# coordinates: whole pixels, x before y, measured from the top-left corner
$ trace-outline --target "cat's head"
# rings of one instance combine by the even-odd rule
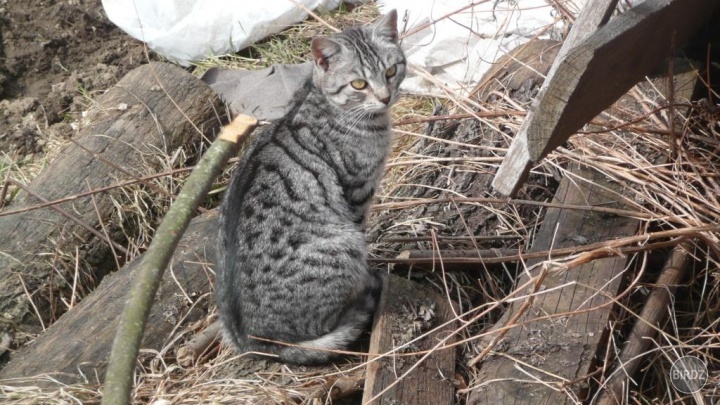
[[[313,78],[315,85],[333,104],[346,111],[361,109],[368,112],[377,113],[385,112],[397,98],[400,84],[404,78],[406,66],[405,57],[398,44],[397,15],[396,11],[392,10],[370,26],[349,29],[329,37],[318,37],[313,40],[311,47],[315,63]]]

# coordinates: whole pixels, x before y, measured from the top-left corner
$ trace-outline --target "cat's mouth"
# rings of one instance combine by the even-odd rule
[[[392,105],[392,100],[387,106],[383,103],[365,103],[358,107],[354,108],[350,110],[355,110],[355,114],[357,114],[357,109],[359,108],[361,112],[360,115],[365,119],[371,119],[382,116],[386,115],[389,111],[390,105]]]
[[[396,100],[392,99],[386,104],[381,102],[371,104],[368,109],[369,112],[377,114],[387,114],[391,106],[394,102]]]
[[[372,110],[368,110],[367,114],[369,118],[373,119],[381,117],[387,115],[389,111],[389,107],[388,105],[385,105],[381,106],[375,106]]]

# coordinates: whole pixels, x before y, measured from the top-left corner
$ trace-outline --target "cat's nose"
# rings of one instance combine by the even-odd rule
[[[374,94],[378,101],[383,102],[386,106],[390,104],[392,94],[390,89],[386,86],[380,86],[375,89]]]

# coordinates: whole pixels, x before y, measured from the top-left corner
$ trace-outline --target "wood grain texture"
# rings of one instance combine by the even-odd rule
[[[561,60],[554,77],[539,102],[536,112],[537,119],[528,127],[528,144],[530,160],[537,161],[566,141],[568,137],[625,93],[663,60],[672,54],[673,48],[683,44],[704,25],[720,2],[707,0],[646,0],[612,20],[576,47]]]
[[[512,328],[494,350],[503,354],[489,357],[482,363],[479,380],[484,385],[470,393],[468,404],[563,404],[569,396],[582,400],[584,383],[576,380],[588,373],[596,354],[597,346],[606,339],[612,301],[605,295],[616,296],[626,259],[620,256],[595,260],[568,271],[553,272],[544,280],[543,289],[551,292],[538,296],[529,309],[517,322],[525,322],[525,326]],[[547,213],[531,250],[546,250],[551,246],[559,248],[611,239],[615,237],[633,235],[637,226],[637,220],[600,213],[551,208]],[[603,176],[591,170],[577,167],[571,172],[577,176],[565,176],[553,201],[558,203],[600,205],[622,208],[615,196],[604,189],[617,189],[617,185],[606,181]],[[520,301],[510,307],[496,326],[504,326],[525,301]],[[546,320],[534,320],[549,314],[561,314],[579,310],[577,314]],[[516,285],[522,285],[530,279],[524,274]],[[579,311],[606,305],[589,312]],[[552,388],[539,382],[547,382]]]
[[[93,384],[104,378],[112,344],[120,317],[137,267],[142,259],[142,255],[117,272],[105,278],[95,291],[38,337],[31,346],[27,346],[13,354],[10,361],[0,372],[0,379],[26,377],[47,374],[64,383],[83,382],[82,374]],[[178,324],[184,324],[189,320],[197,320],[206,315],[208,301],[212,301],[211,275],[204,264],[215,262],[215,236],[217,228],[217,213],[211,212],[193,220],[174,253],[170,266],[165,273],[149,317],[142,345],[144,349],[160,350],[173,337],[172,333]],[[191,305],[185,295],[202,300],[187,318]],[[3,385],[11,385],[13,381],[3,381]]]
[[[85,118],[83,127],[75,142],[70,144],[29,184],[29,188],[45,199],[54,200],[145,175],[159,169],[162,156],[170,156],[201,136],[192,123],[203,130],[220,127],[216,113],[219,102],[216,94],[207,85],[179,67],[163,63],[152,63],[131,71],[119,83],[97,99]],[[70,288],[66,285],[56,285],[62,277],[55,277],[54,286],[50,276],[57,270],[62,274],[75,267],[74,258],[57,259],[60,253],[71,255],[78,249],[87,269],[107,268],[107,262],[114,263],[106,242],[94,236],[84,228],[48,207],[32,211],[0,217],[0,235],[8,236],[0,239],[0,313],[5,319],[22,326],[39,324],[31,310],[20,279],[31,293],[39,289]],[[97,212],[90,196],[57,205],[91,227],[101,231],[100,221],[107,226],[110,237],[122,243],[124,235],[113,223],[117,209],[108,193],[94,196]],[[15,210],[33,206],[41,202],[23,191],[3,210]],[[41,300],[49,294],[45,291],[35,297],[43,317],[49,315],[48,303]],[[8,322],[0,322],[0,335],[15,333]]]
[[[398,382],[399,378],[413,367],[421,359],[422,355],[402,356],[403,353],[430,350],[454,329],[452,322],[446,326],[409,346],[407,350],[400,350],[397,356],[392,354],[368,364],[362,404],[396,405],[454,404],[455,349],[444,347],[454,342],[453,337],[430,355]],[[385,284],[380,304],[374,320],[369,352],[373,354],[383,354],[448,321],[452,320],[454,316],[450,305],[444,297],[418,284],[396,276],[390,276]],[[370,401],[396,381],[398,383],[371,403]]]

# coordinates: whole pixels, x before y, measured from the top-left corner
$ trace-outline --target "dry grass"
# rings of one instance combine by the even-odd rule
[[[547,200],[547,193],[534,193],[532,189],[545,188],[551,195],[558,178],[570,176],[569,163],[580,162],[604,174],[610,181],[623,185],[625,192],[617,195],[641,223],[637,238],[603,242],[607,247],[595,249],[613,254],[629,247],[636,250],[626,254],[630,281],[615,304],[616,324],[607,349],[609,362],[622,350],[627,331],[638,319],[645,297],[642,292],[652,287],[658,271],[648,266],[652,254],[649,237],[653,232],[668,231],[655,241],[679,244],[672,236],[673,231],[688,244],[693,261],[673,303],[667,322],[657,327],[659,334],[642,359],[643,376],[635,380],[639,386],[624,395],[626,403],[683,403],[691,398],[672,389],[667,378],[671,363],[684,353],[703,357],[710,370],[710,378],[700,395],[714,399],[719,385],[720,307],[720,229],[720,139],[719,113],[698,103],[687,116],[650,95],[646,87],[637,87],[630,93],[644,111],[625,111],[622,117],[605,114],[597,121],[607,129],[575,136],[533,169],[533,182],[522,198]],[[398,254],[394,244],[382,241],[399,237],[413,238],[412,247],[425,250],[478,250],[489,247],[528,248],[542,221],[544,207],[529,208],[520,201],[502,204],[491,201],[490,189],[482,196],[455,189],[451,176],[459,174],[494,174],[511,140],[506,131],[517,132],[527,107],[503,96],[492,105],[457,94],[446,94],[442,100],[423,97],[406,97],[394,109],[395,122],[427,118],[441,105],[447,114],[481,111],[498,114],[476,120],[483,134],[503,140],[492,145],[443,139],[426,132],[422,121],[397,127],[395,147],[372,220],[392,216],[391,226],[383,226],[371,252],[379,263]],[[311,369],[272,364],[257,369],[229,350],[216,348],[198,366],[181,368],[172,356],[180,341],[174,338],[162,351],[141,353],[143,367],[137,374],[134,402],[159,404],[210,403],[328,403],[333,384],[361,378],[365,365],[359,358],[347,364]],[[498,336],[499,331],[490,329],[509,302],[523,302],[538,293],[525,293],[512,284],[525,264],[509,259],[498,271],[458,272],[432,271],[424,273],[424,280],[458,305],[458,372],[463,380],[458,394],[461,403],[469,392],[482,383],[476,370],[489,353],[485,344]],[[124,187],[114,193],[120,221],[135,253],[148,245],[158,218],[182,184],[182,175],[168,175],[153,180],[164,193],[150,194],[145,186]],[[237,56],[217,58],[196,67],[197,74],[210,67],[257,69],[273,63],[294,63],[304,60],[311,37],[330,32],[326,25],[310,20]],[[95,376],[88,376],[88,385],[54,384],[54,389],[38,388],[39,380],[24,380],[21,389],[0,382],[0,401],[13,404],[92,403],[100,401],[102,389]],[[450,230],[434,216],[415,216],[420,205],[461,213],[460,206],[470,205],[495,218],[493,230],[479,236],[464,217]],[[372,20],[378,13],[371,5],[351,11],[322,15],[332,26],[343,27]],[[428,189],[427,176],[447,176],[447,187],[436,188],[436,201],[413,198],[406,190]],[[570,271],[588,259],[580,254],[547,259],[553,271]],[[158,162],[165,172],[187,164],[188,157],[169,157],[158,153],[148,174],[157,172]],[[0,177],[31,178],[13,158],[0,160]],[[437,158],[436,148],[452,148],[455,158]],[[588,376],[587,380],[596,389],[605,383],[599,376]],[[559,390],[563,388],[554,380],[540,381]],[[221,192],[228,177],[223,176],[215,193]],[[578,401],[571,390],[566,390],[569,402]],[[478,367],[468,365],[473,358],[479,361]]]
[[[264,68],[276,64],[290,64],[301,63],[309,60],[310,44],[313,37],[330,35],[334,32],[327,25],[342,29],[368,23],[374,20],[379,14],[376,7],[366,4],[358,7],[349,12],[343,8],[329,12],[319,14],[323,22],[313,19],[307,20],[263,41],[252,45],[238,54],[217,56],[198,63],[193,73],[200,75],[213,66],[228,69],[251,70]]]
[[[695,105],[689,119],[662,101],[654,104],[652,92],[638,87],[631,93],[644,108],[620,119],[606,114],[600,120],[610,129],[574,136],[567,148],[559,148],[533,170],[535,174],[546,178],[570,176],[569,163],[577,162],[593,168],[624,187],[625,193],[615,197],[633,209],[642,220],[638,236],[642,238],[660,229],[685,235],[681,239],[667,240],[670,247],[688,240],[693,259],[691,277],[684,280],[673,306],[668,323],[659,327],[660,334],[654,346],[643,356],[644,378],[637,380],[639,387],[626,395],[625,403],[679,403],[688,399],[688,395],[680,395],[670,387],[668,375],[671,363],[682,355],[692,354],[701,357],[708,365],[711,377],[701,394],[707,398],[714,397],[719,363],[716,350],[718,343],[717,309],[720,205],[717,200],[718,193],[719,159],[717,115],[709,115],[702,105]],[[382,208],[405,210],[412,208],[413,200],[395,198],[393,188],[416,183],[426,170],[493,172],[500,161],[492,159],[458,159],[458,163],[440,165],[435,157],[415,154],[407,158],[412,164],[388,177]],[[526,240],[535,232],[536,224],[518,215],[517,210],[522,204],[501,206],[489,204],[482,207],[500,217],[497,234],[516,234]],[[647,267],[650,248],[645,240],[638,245],[648,250],[628,256],[629,269],[638,277],[625,291],[652,288],[657,272]],[[466,326],[458,330],[466,344],[464,357],[487,358],[486,345],[472,345],[479,340],[486,343],[500,332]],[[629,306],[637,308],[645,301],[642,294],[624,295],[618,304],[624,320],[616,325],[618,334],[637,321],[639,310],[632,311]],[[467,304],[471,309],[459,317],[466,322],[477,321],[479,311],[509,302],[507,298],[483,291],[483,306]],[[414,218],[410,217],[400,233],[409,234],[443,224],[433,223],[432,218]],[[569,271],[587,261],[575,255],[546,261],[561,271]],[[488,128],[510,127],[517,131],[520,121],[501,118],[488,120]],[[444,197],[454,197],[457,204],[474,200],[450,188],[440,191]],[[609,361],[621,350],[626,339],[617,334],[611,342]],[[460,149],[468,156],[474,156],[477,146],[434,139]],[[471,379],[469,388],[459,392],[466,394],[483,382],[472,367],[466,369]],[[491,111],[511,111],[516,105],[485,106]],[[533,382],[562,389],[555,379]],[[526,294],[512,298],[521,301],[530,299],[537,294]],[[403,166],[402,156],[389,164]],[[617,245],[623,241],[606,241],[606,246]],[[633,123],[623,131],[611,129]],[[467,285],[462,282],[452,290],[460,290]],[[578,401],[577,397],[567,394],[570,402]],[[637,243],[636,237],[624,243]],[[498,277],[495,282],[502,284],[502,278]],[[516,327],[533,328],[527,324]],[[415,204],[429,204],[426,200]]]

